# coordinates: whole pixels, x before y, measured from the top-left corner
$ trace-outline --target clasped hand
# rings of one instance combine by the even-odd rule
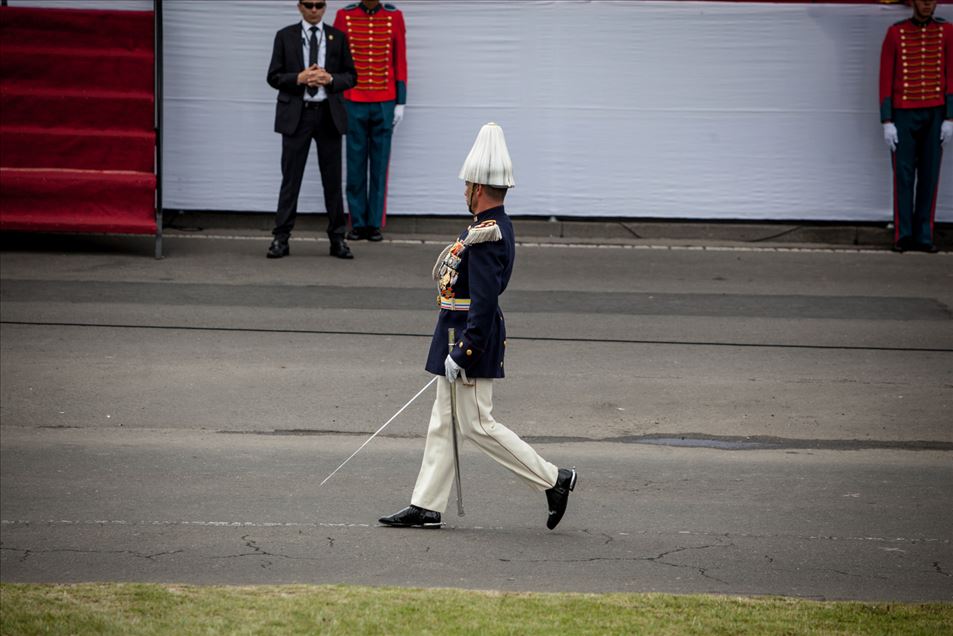
[[[325,86],[331,83],[332,79],[331,75],[324,69],[313,64],[312,66],[302,71],[298,75],[298,83],[310,87]]]

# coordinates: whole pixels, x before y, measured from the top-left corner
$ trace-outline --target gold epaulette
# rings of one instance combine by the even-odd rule
[[[470,227],[466,236],[463,241],[463,245],[471,245],[479,243],[502,240],[502,233],[496,221],[491,219]]]

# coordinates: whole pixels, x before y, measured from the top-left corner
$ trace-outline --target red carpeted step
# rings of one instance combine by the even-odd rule
[[[131,131],[29,127],[0,127],[0,167],[40,168],[67,168],[101,170],[128,170],[153,173],[155,137],[152,131]]]
[[[153,12],[144,12],[0,7],[0,218],[0,230],[156,233],[153,113],[154,88]]]
[[[136,92],[154,92],[154,54],[150,51],[124,51],[117,49],[76,49],[52,48],[47,45],[32,45],[15,44],[10,43],[0,43],[0,75],[7,86],[77,89],[95,87]]]
[[[0,7],[0,40],[36,44],[40,46],[54,46],[76,48],[118,49],[130,51],[139,50],[152,52],[154,48],[154,21],[153,12],[68,9],[54,9],[15,7]]]
[[[0,126],[69,127],[148,131],[154,129],[154,100],[151,92],[129,92],[87,89],[65,91],[61,89],[31,88],[0,83]]]
[[[39,170],[0,168],[0,189],[3,193],[3,204],[0,208],[0,230],[103,232],[151,234],[156,232],[155,209],[155,175],[145,173],[59,170]]]

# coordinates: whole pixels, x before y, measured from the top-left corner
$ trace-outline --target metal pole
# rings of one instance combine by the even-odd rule
[[[463,505],[461,485],[461,475],[459,457],[457,429],[458,425],[456,391],[456,381],[450,383],[451,413],[451,421],[455,478],[455,486],[457,505],[457,514],[461,517],[465,515]],[[449,328],[448,333],[448,353],[453,350],[455,343],[455,332],[454,328]]]
[[[154,99],[155,153],[156,183],[155,204],[156,235],[155,240],[155,259],[162,259],[163,200],[162,189],[162,144],[163,126],[162,122],[163,100],[163,21],[162,0],[154,0],[154,81]]]

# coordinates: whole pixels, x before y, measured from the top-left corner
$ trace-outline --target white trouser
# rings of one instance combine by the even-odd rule
[[[457,416],[462,435],[458,436],[458,445],[465,439],[469,439],[496,461],[520,477],[536,490],[543,491],[555,486],[559,468],[545,460],[528,444],[507,428],[492,418],[492,379],[475,379],[470,387],[458,379],[456,386]],[[450,385],[445,376],[437,379],[437,395],[433,406],[422,463],[411,501],[414,506],[442,513],[446,508],[454,477]]]

